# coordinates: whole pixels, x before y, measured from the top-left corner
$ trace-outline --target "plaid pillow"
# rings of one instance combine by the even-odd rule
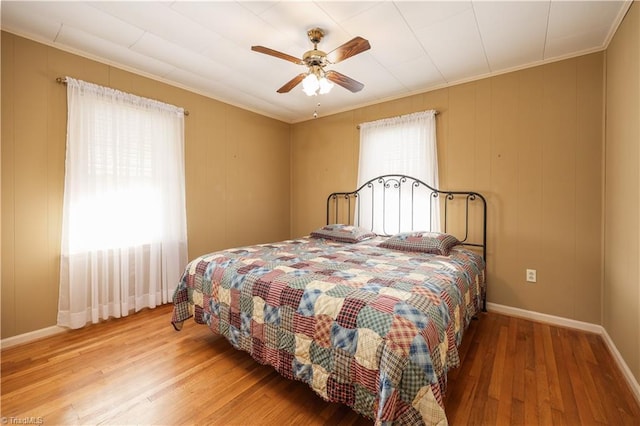
[[[460,244],[459,240],[455,237],[449,234],[436,232],[415,231],[397,234],[381,243],[380,247],[398,250],[420,252],[444,255],[445,256],[449,255],[450,249],[454,246]]]
[[[311,233],[311,237],[329,239],[342,242],[353,243],[362,241],[376,236],[376,234],[363,228],[357,226],[341,224],[335,224],[331,225],[327,225],[316,230]]]

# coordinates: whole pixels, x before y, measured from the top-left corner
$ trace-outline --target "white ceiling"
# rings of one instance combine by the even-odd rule
[[[165,1],[100,1],[42,2],[1,0],[1,29],[168,83],[287,122],[308,121],[316,109],[321,116],[479,78],[605,49],[630,5],[630,1],[353,1]],[[365,88],[356,94],[336,85],[329,94],[307,97],[298,86],[286,94],[275,93],[277,89],[307,67],[250,50],[252,45],[261,45],[298,57],[312,48],[305,31],[318,26],[327,33],[318,48],[328,52],[358,35],[370,41],[371,49],[329,67],[363,83]]]

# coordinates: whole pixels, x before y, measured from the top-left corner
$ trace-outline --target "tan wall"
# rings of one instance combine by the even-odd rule
[[[404,98],[293,125],[292,133],[292,237],[303,235],[325,223],[325,199],[330,191],[353,189],[356,183],[359,136],[356,126],[362,122],[429,109],[438,109],[437,129],[440,180],[441,188],[477,190],[487,197],[489,206],[488,239],[489,301],[495,303],[597,324],[601,322],[601,268],[603,105],[604,53],[598,53]],[[525,268],[537,269],[538,283],[525,283]]]
[[[226,247],[285,239],[289,237],[290,125],[264,117],[205,97],[3,32],[2,37],[2,238],[1,337],[5,338],[56,324],[66,125],[66,90],[54,79],[66,75],[185,107],[191,114],[185,118],[185,152],[189,253],[190,257]]]
[[[640,3],[634,2],[607,50],[606,108],[607,112],[606,137],[605,190],[605,214],[603,309],[603,325],[639,383],[640,380],[640,166]]]

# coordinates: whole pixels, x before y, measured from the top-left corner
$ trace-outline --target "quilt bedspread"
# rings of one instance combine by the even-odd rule
[[[271,365],[284,377],[303,381],[326,400],[345,404],[379,424],[447,424],[443,400],[449,369],[459,365],[458,347],[468,323],[481,307],[485,280],[485,265],[481,256],[460,246],[454,247],[448,256],[390,250],[378,247],[380,237],[354,244],[311,238],[303,238],[284,242],[225,250],[200,257],[189,263],[174,295],[173,325],[179,330],[184,320],[193,316],[197,323],[207,324],[213,332],[225,336],[233,346],[247,352],[260,363]]]

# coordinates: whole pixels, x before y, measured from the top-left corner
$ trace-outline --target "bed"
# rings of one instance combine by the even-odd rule
[[[377,424],[447,424],[444,403],[448,370],[460,364],[457,348],[469,323],[486,305],[486,200],[477,192],[438,190],[410,176],[386,175],[372,179],[353,191],[332,193],[327,199],[326,223],[305,237],[280,242],[228,249],[198,257],[188,264],[174,294],[173,325],[178,331],[189,317],[226,338],[235,348],[248,352],[257,362],[271,366],[286,378],[305,382],[325,400],[345,404]],[[444,228],[434,232],[433,225]]]

